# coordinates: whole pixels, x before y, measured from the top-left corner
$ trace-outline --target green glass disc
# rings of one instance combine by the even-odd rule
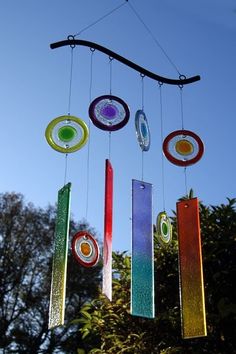
[[[157,231],[157,236],[159,241],[162,246],[167,246],[171,243],[172,237],[172,226],[169,218],[166,213],[167,212],[160,212],[157,217],[156,227]]]
[[[168,233],[168,227],[166,223],[164,221],[162,224],[162,233],[165,235],[169,234]]]
[[[76,137],[77,133],[77,132],[75,128],[71,126],[62,126],[58,131],[58,137],[61,141],[65,142],[69,142],[73,140]]]

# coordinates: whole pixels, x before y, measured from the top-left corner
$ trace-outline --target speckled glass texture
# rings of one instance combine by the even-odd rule
[[[51,292],[50,298],[49,317],[49,329],[53,328],[60,325],[64,324],[65,297],[66,285],[67,265],[68,243],[69,225],[70,203],[71,184],[69,183],[59,190],[58,195],[57,215],[56,224],[54,245],[53,264],[52,269]]]
[[[155,314],[154,303],[154,265],[153,242],[152,210],[152,185],[143,181],[133,180],[132,183],[132,261],[131,284],[131,314],[142,317],[154,318]]]
[[[200,226],[199,210],[197,197],[182,201],[177,203],[177,216],[178,232],[179,254],[179,266],[180,288],[181,317],[182,335],[184,339],[207,336],[204,291],[203,271],[201,245]]]

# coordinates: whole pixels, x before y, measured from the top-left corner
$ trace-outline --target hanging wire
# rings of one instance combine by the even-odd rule
[[[113,58],[111,57],[109,57],[109,68],[110,72],[109,79],[109,90],[111,96],[112,94],[112,66]],[[109,138],[108,144],[109,148],[108,146],[108,151],[109,161],[111,158],[111,131],[109,131],[109,135],[107,136],[109,136],[108,140]]]
[[[185,188],[186,198],[188,195],[187,180],[187,169],[185,166],[184,171],[185,184]]]
[[[110,89],[110,95],[112,95],[112,66],[113,58],[111,57],[109,57],[109,61],[110,75],[109,74],[110,81],[109,85]]]
[[[180,91],[180,101],[181,117],[181,122],[182,130],[184,130],[184,118],[183,101],[183,85],[179,85]],[[184,170],[184,178],[185,188],[186,196],[188,195],[187,188],[187,168],[185,165]]]
[[[142,110],[144,110],[144,79],[145,75],[144,74],[140,74],[141,78],[141,98],[142,106]]]
[[[162,86],[163,84],[159,82],[159,92],[160,108],[160,112],[161,130],[161,143],[163,144],[164,137],[163,134],[163,108],[162,91]],[[165,180],[164,163],[164,157],[162,152],[161,157],[161,162],[162,180],[162,189],[163,207],[164,212],[165,210]]]
[[[90,135],[89,140],[88,138],[87,155],[87,160],[86,179],[86,208],[85,215],[86,221],[88,218],[89,199],[90,179],[90,151],[91,131],[91,123],[90,118],[88,122],[88,127]],[[90,65],[90,75],[89,94],[89,104],[91,103],[92,99],[92,93],[93,73],[93,58],[95,49],[91,48],[90,47],[91,52]]]
[[[89,25],[84,28],[74,35],[74,37],[78,36],[83,32],[90,28],[104,19],[113,13],[126,4],[127,0],[125,1],[121,4],[110,11],[99,18],[95,21],[93,22]]]
[[[184,130],[184,119],[183,104],[183,86],[179,86],[180,90],[180,100],[181,116],[181,122],[182,130]]]
[[[66,152],[65,157],[65,164],[64,179],[64,185],[66,185],[67,179],[67,174],[68,160],[68,155]]]
[[[108,146],[109,144],[108,152],[109,160],[111,160],[111,133],[109,130],[109,134],[108,137],[109,135],[109,139]]]
[[[141,171],[141,180],[143,183],[144,177],[144,152],[142,149],[142,153],[140,154],[142,154],[142,158]]]
[[[73,66],[74,50],[75,46],[71,46],[71,50],[70,63],[69,85],[69,89],[68,106],[68,115],[70,115],[71,106],[71,102],[72,86],[73,70]]]
[[[139,14],[135,9],[131,3],[130,1],[127,1],[131,9],[138,19],[140,21],[155,43],[163,53],[171,65],[172,65],[179,75],[181,75],[179,70],[175,63],[173,62],[167,53],[161,45],[160,43],[156,38],[150,29],[145,23]]]

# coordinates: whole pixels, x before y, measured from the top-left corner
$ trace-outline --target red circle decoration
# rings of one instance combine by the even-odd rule
[[[93,100],[89,107],[89,115],[94,125],[99,128],[103,130],[109,131],[113,131],[118,130],[125,126],[129,120],[130,114],[128,106],[122,99],[116,96],[110,95],[103,95]]]
[[[96,265],[99,259],[99,248],[97,242],[91,234],[87,231],[79,231],[73,236],[72,243],[72,253],[77,262],[86,267],[92,267]]]
[[[163,143],[163,150],[164,154],[169,161],[176,165],[185,167],[194,164],[200,160],[204,152],[204,146],[202,141],[199,136],[191,131],[187,130],[178,130],[169,134],[165,139]]]

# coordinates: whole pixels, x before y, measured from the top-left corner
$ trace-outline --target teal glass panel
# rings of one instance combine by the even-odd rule
[[[49,329],[64,324],[65,300],[66,285],[67,265],[68,244],[69,224],[70,204],[70,200],[71,184],[69,183],[59,190],[58,195],[58,199],[57,214],[55,234],[54,247],[53,264],[52,269],[51,292],[50,298],[49,317]]]
[[[152,185],[142,181],[133,180],[132,183],[132,262],[131,285],[131,314],[133,315],[150,318],[155,318],[154,297],[154,264],[153,241],[152,210]]]

